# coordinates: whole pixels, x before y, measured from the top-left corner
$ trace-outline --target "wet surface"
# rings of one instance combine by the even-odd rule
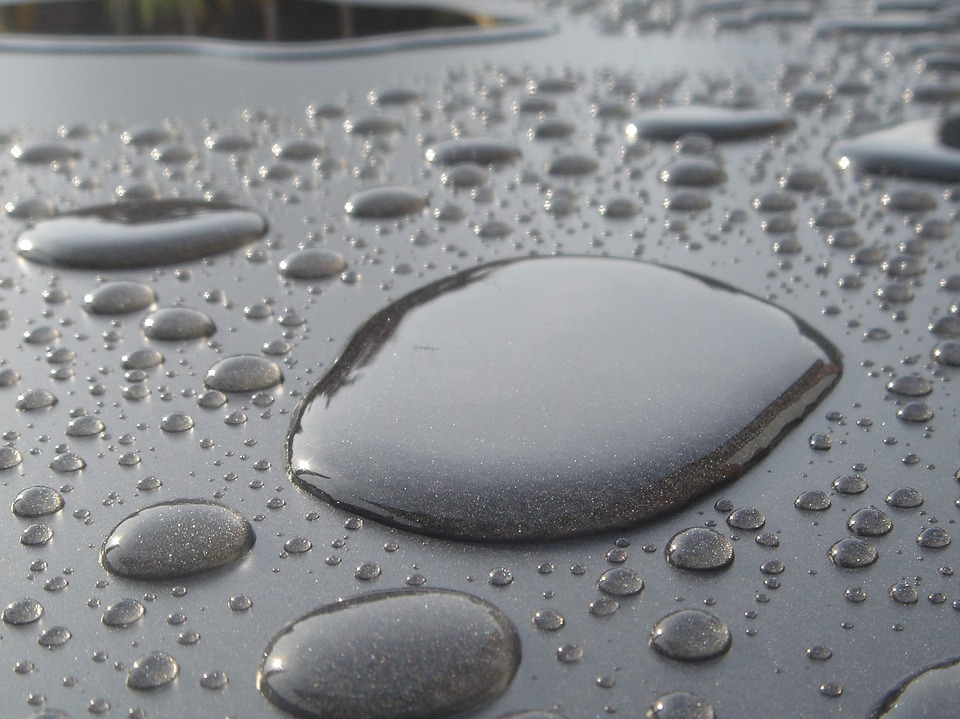
[[[490,17],[531,16],[530,25],[431,30],[320,43],[244,43],[146,37],[98,41],[2,35],[0,126],[4,247],[0,248],[0,327],[7,344],[0,363],[0,483],[5,497],[0,691],[13,716],[289,717],[256,686],[264,650],[283,627],[314,612],[412,588],[469,594],[514,628],[521,659],[500,694],[477,697],[467,717],[762,716],[775,704],[787,718],[951,711],[958,599],[956,374],[960,365],[960,279],[956,239],[955,7],[938,3],[687,3],[497,3],[473,9]],[[298,407],[332,370],[358,329],[411,293],[499,261],[552,255],[606,257],[596,263],[667,267],[715,280],[801,319],[841,353],[845,371],[828,396],[739,477],[644,520],[578,537],[517,543],[471,542],[408,531],[322,501],[288,480],[284,445]],[[69,236],[53,260],[34,261],[15,241],[60,220],[90,223],[109,209],[139,218],[148,206],[239,208],[253,223],[234,245],[204,244],[207,230],[170,243],[172,222],[154,236],[110,245],[103,232]],[[221,531],[147,543],[148,562],[165,568],[163,578],[120,576],[101,565],[103,541],[132,513],[182,500],[217,502]],[[562,400],[595,382],[613,384],[614,352],[601,357],[606,376],[592,377],[590,348],[560,342],[536,363],[499,351],[553,409],[510,408],[533,419],[499,423],[539,442],[536,426],[571,416]],[[706,415],[716,355],[703,349],[686,357],[685,410],[626,426],[598,411],[584,416],[582,436],[601,426],[621,431],[616,448],[644,446],[671,416],[705,423],[686,436],[686,420],[670,439],[720,432],[725,414]],[[593,300],[564,278],[523,339],[569,325]],[[687,307],[716,347],[741,343],[705,300],[620,303],[630,310]],[[444,327],[475,368],[488,348],[469,336],[483,307]],[[657,341],[668,351],[691,339],[685,325],[668,323]],[[387,395],[368,412],[370,428],[402,415]],[[785,376],[775,361],[744,364],[751,377],[774,383]],[[612,403],[649,393],[657,384],[630,375]],[[347,204],[378,187],[372,212],[349,215]],[[435,445],[449,456],[469,443],[442,443],[450,427],[437,423]],[[609,301],[591,315],[597,334],[613,323]],[[566,356],[575,380],[545,381]],[[537,507],[547,514],[566,502],[556,491]],[[626,370],[639,373],[640,353],[621,354]],[[256,530],[253,547],[234,513]],[[523,259],[532,268],[566,260]],[[654,626],[668,639],[650,646]],[[466,412],[470,423],[496,413]]]

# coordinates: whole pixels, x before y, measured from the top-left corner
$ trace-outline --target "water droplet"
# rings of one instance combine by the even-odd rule
[[[130,598],[125,598],[111,604],[104,610],[101,619],[102,623],[108,626],[115,627],[126,627],[137,621],[145,615],[145,607],[137,600]]]
[[[659,177],[662,182],[673,185],[683,186],[706,187],[721,184],[726,180],[726,174],[721,166],[710,160],[697,157],[686,157],[674,161],[659,172]]]
[[[847,520],[847,526],[851,531],[860,536],[881,536],[890,532],[894,528],[891,518],[883,511],[874,507],[868,507],[857,511]]]
[[[50,462],[49,467],[56,472],[63,473],[75,472],[82,469],[87,465],[84,459],[75,453],[71,452],[66,452],[57,456]]]
[[[12,505],[12,510],[15,515],[27,518],[33,518],[53,514],[63,509],[64,503],[62,495],[53,488],[46,486],[31,486],[19,492]]]
[[[291,554],[299,554],[304,553],[312,549],[312,543],[310,540],[303,537],[293,537],[284,542],[284,551],[285,551]]]
[[[917,375],[901,375],[888,382],[887,386],[887,390],[895,394],[903,396],[916,397],[928,395],[932,392],[933,386],[930,381]]]
[[[188,414],[180,412],[174,412],[163,417],[160,424],[161,430],[165,432],[176,433],[187,431],[194,427],[194,419]]]
[[[146,317],[143,321],[142,326],[144,335],[150,339],[165,341],[177,341],[198,339],[210,336],[215,332],[216,328],[212,319],[202,312],[184,307],[170,307],[157,310]]]
[[[365,562],[357,566],[354,575],[356,578],[363,581],[367,581],[375,579],[381,575],[381,568],[376,562]]]
[[[933,358],[939,363],[946,366],[955,367],[960,367],[960,341],[952,340],[945,340],[936,345],[932,352]]]
[[[266,358],[254,355],[239,355],[224,359],[216,364],[207,372],[204,383],[208,388],[224,392],[250,392],[267,389],[276,385],[283,381],[283,376],[278,366]]]
[[[361,219],[386,219],[399,218],[420,213],[427,207],[427,198],[420,192],[412,188],[396,186],[371,187],[358,191],[349,198],[345,205],[345,210],[348,215]]]
[[[16,144],[11,147],[10,155],[20,162],[32,165],[48,165],[54,163],[66,163],[77,159],[82,155],[76,148],[69,144],[60,142],[39,142],[28,144]]]
[[[307,248],[293,253],[284,258],[279,264],[278,268],[281,275],[295,279],[319,279],[338,276],[346,267],[346,261],[341,253],[323,248]]]
[[[868,488],[868,484],[862,476],[858,475],[842,475],[833,480],[832,485],[835,490],[839,493],[849,495],[860,494]]]
[[[546,166],[546,172],[551,176],[572,177],[586,175],[594,172],[599,168],[599,163],[595,157],[585,154],[574,152],[561,154],[551,159]]]
[[[113,204],[87,208],[41,220],[20,233],[16,241],[17,253],[30,260],[54,266],[93,269],[146,267],[190,261],[238,248],[260,239],[266,231],[266,222],[260,215],[250,210],[230,205],[178,199],[174,200],[129,200]]]
[[[947,547],[952,541],[950,534],[944,529],[940,527],[929,527],[922,530],[918,535],[916,539],[917,544],[921,547],[929,549],[941,549]]]
[[[72,636],[70,630],[63,626],[53,626],[42,630],[38,638],[38,644],[49,649],[59,648],[68,642]]]
[[[3,622],[13,625],[23,625],[32,623],[37,621],[43,616],[44,610],[42,605],[36,600],[29,598],[25,598],[10,603],[4,609],[2,615]]]
[[[834,544],[829,551],[829,558],[839,567],[849,569],[855,569],[868,566],[877,561],[879,555],[875,547],[864,540],[857,538],[845,538]]]
[[[650,707],[646,714],[647,719],[715,719],[715,712],[711,705],[701,696],[686,691],[676,691],[659,696]]]
[[[924,500],[921,491],[908,487],[902,487],[893,490],[887,496],[885,500],[889,506],[902,509],[906,509],[918,507],[922,505]]]
[[[270,643],[264,653],[257,684],[268,700],[282,709],[307,718],[354,715],[377,719],[386,719],[401,716],[441,716],[468,711],[499,696],[511,682],[520,662],[520,643],[514,626],[497,608],[477,598],[454,591],[406,589],[364,595],[328,605],[288,625]]]
[[[507,586],[513,583],[514,579],[513,574],[507,568],[497,568],[490,571],[488,575],[488,580],[491,585],[496,586]]]
[[[251,549],[255,541],[254,529],[241,515],[229,508],[215,503],[198,500],[180,500],[149,506],[134,513],[119,523],[107,537],[101,550],[101,561],[106,569],[121,576],[137,579],[162,579],[179,578],[212,570],[235,563]]]
[[[52,539],[54,534],[53,529],[44,524],[38,523],[31,525],[24,529],[20,536],[20,543],[26,546],[41,546],[45,545]]]
[[[140,282],[128,281],[116,281],[104,283],[85,295],[83,299],[83,308],[90,313],[109,315],[130,313],[139,311],[150,307],[156,300],[156,294],[151,287]]]
[[[900,604],[916,604],[919,598],[916,588],[908,582],[903,580],[890,587],[889,592],[891,599]]]
[[[727,524],[733,528],[745,531],[752,531],[762,528],[765,524],[765,519],[762,514],[758,509],[751,507],[742,507],[737,509],[733,510],[727,518]]]
[[[681,569],[704,570],[717,570],[728,566],[734,561],[734,551],[732,542],[727,536],[711,528],[693,527],[677,533],[668,542],[665,549],[666,558],[669,563]]]
[[[692,105],[680,107],[669,107],[659,110],[640,113],[634,123],[628,126],[628,135],[651,140],[674,141],[686,134],[695,133],[707,136],[716,141],[727,141],[746,140],[791,131],[796,123],[787,115],[774,111],[747,109],[733,109]]]
[[[619,597],[634,596],[640,593],[644,586],[642,579],[635,571],[628,568],[620,567],[605,571],[599,579],[597,585],[599,590],[609,595]]]
[[[443,165],[452,165],[466,162],[470,162],[485,166],[494,166],[514,163],[520,159],[522,153],[518,147],[500,139],[487,137],[467,137],[459,139],[441,141],[428,148],[425,154],[427,161]]]
[[[831,506],[831,501],[828,495],[824,492],[820,490],[809,490],[798,496],[794,502],[796,508],[809,511],[823,511],[827,509]]]
[[[137,369],[146,370],[158,366],[163,363],[164,359],[163,355],[157,350],[152,348],[142,348],[131,352],[122,357],[122,363],[124,368],[129,369]]]
[[[19,451],[13,447],[5,446],[0,448],[0,470],[10,469],[21,464],[22,460],[22,457]]]
[[[559,631],[565,624],[565,618],[557,611],[553,609],[543,609],[535,612],[532,618],[533,624],[539,629],[545,631]]]
[[[358,331],[328,373],[300,405],[287,448],[289,467],[299,484],[342,507],[412,530],[468,539],[534,539],[611,530],[659,514],[739,474],[770,447],[770,441],[807,411],[838,377],[837,357],[820,338],[791,315],[714,282],[644,263],[608,259],[554,258],[505,262],[477,268],[424,287],[375,315]],[[691,388],[688,377],[707,373],[713,395],[708,403]],[[546,311],[565,318],[562,331],[546,330],[539,318]],[[540,497],[561,487],[567,502],[546,507]],[[657,387],[642,403],[623,387]],[[570,366],[591,369],[572,378]],[[694,417],[676,407],[700,407]],[[628,366],[611,358],[636,357]],[[696,309],[711,306],[709,317]]]
[[[669,614],[658,621],[652,630],[649,641],[651,646],[659,653],[668,658],[680,661],[702,661],[720,656],[729,650],[731,643],[731,635],[729,629],[725,623],[710,613],[696,609],[684,609]]]
[[[43,389],[31,389],[18,396],[16,403],[17,410],[30,411],[48,408],[54,406],[58,401],[56,396],[50,391]]]
[[[206,672],[202,675],[199,683],[204,689],[217,690],[224,688],[229,682],[228,676],[223,672],[215,671],[213,672]]]
[[[176,678],[179,672],[179,666],[176,660],[170,655],[160,652],[155,652],[135,660],[127,675],[126,684],[130,689],[139,690],[148,690],[157,688],[170,683]]]

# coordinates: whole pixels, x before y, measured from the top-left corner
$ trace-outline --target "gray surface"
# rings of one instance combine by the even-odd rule
[[[957,272],[956,235],[927,241],[909,303],[881,304],[873,293],[892,281],[880,264],[856,265],[809,223],[831,199],[853,213],[862,239],[894,256],[918,220],[953,216],[943,184],[869,180],[835,170],[824,155],[833,139],[886,122],[935,115],[939,107],[902,99],[906,90],[930,79],[916,73],[910,42],[951,39],[952,35],[816,35],[808,27],[843,9],[835,4],[791,18],[750,21],[749,9],[697,16],[686,4],[653,3],[649,18],[675,21],[668,29],[638,30],[627,4],[623,29],[607,28],[608,5],[577,12],[558,6],[544,11],[559,30],[549,37],[302,62],[256,62],[218,57],[139,55],[125,58],[10,52],[1,55],[0,122],[23,140],[53,140],[61,124],[87,123],[94,131],[72,168],[60,173],[2,158],[4,202],[43,195],[63,210],[110,201],[116,187],[152,182],[166,196],[225,192],[268,217],[271,231],[257,248],[158,270],[59,271],[17,259],[11,245],[23,222],[5,217],[0,306],[13,313],[5,322],[3,357],[22,379],[0,390],[4,430],[23,455],[23,463],[0,474],[8,503],[30,484],[71,485],[63,512],[43,519],[56,533],[47,546],[22,547],[18,537],[35,520],[3,517],[2,604],[32,595],[46,610],[39,624],[0,627],[0,692],[15,715],[29,715],[31,695],[81,717],[92,699],[107,698],[114,717],[141,706],[149,716],[281,717],[259,694],[254,681],[262,650],[285,623],[337,598],[402,587],[409,575],[425,575],[427,586],[467,591],[493,603],[518,626],[523,653],[520,669],[504,696],[475,715],[490,718],[521,709],[560,706],[568,717],[638,716],[663,692],[688,689],[706,697],[720,716],[864,716],[905,676],[956,655],[956,581],[957,543],[940,550],[918,548],[916,535],[933,522],[953,530],[957,461],[956,370],[935,366],[929,356],[938,339],[927,329],[957,298],[939,283]],[[635,256],[712,276],[794,311],[839,346],[847,373],[825,403],[745,477],[671,515],[633,530],[586,539],[519,547],[464,544],[420,537],[365,521],[360,529],[344,529],[348,516],[291,485],[283,473],[283,441],[295,402],[314,385],[357,326],[391,300],[457,269],[533,251]],[[594,119],[590,108],[622,77],[636,84],[644,100],[716,102],[753,96],[760,107],[789,108],[798,128],[778,139],[718,145],[728,180],[708,191],[712,207],[690,217],[662,208],[673,191],[656,178],[675,153],[666,143],[623,163],[624,122]],[[177,498],[217,499],[255,522],[258,544],[239,565],[183,581],[145,582],[112,577],[99,566],[99,547],[112,526],[139,507]],[[150,283],[162,308],[178,303],[207,311],[219,328],[209,342],[148,343],[139,326],[143,313],[114,318],[88,315],[80,305],[99,277]],[[493,173],[491,204],[448,190],[423,159],[424,144],[457,131],[504,137],[523,148],[521,167]],[[781,546],[764,547],[739,530],[734,564],[716,573],[683,572],[665,562],[662,548],[678,530],[711,521],[728,531],[715,500],[759,508]],[[206,371],[225,356],[254,352],[288,332],[283,385],[255,399],[235,395],[219,409],[197,407]],[[722,658],[688,665],[660,657],[646,642],[653,624],[673,610],[705,606],[731,628],[732,646]],[[343,207],[353,191],[371,184],[402,184],[428,191],[432,208],[454,200],[469,212],[465,223],[438,223],[430,216],[378,224],[345,218]],[[372,146],[344,134],[339,121],[308,122],[308,103],[341,102],[349,114],[368,112],[368,91],[394,85],[421,90],[423,106],[388,108],[406,130]],[[300,132],[322,135],[348,168],[373,166],[378,178],[316,177],[309,163],[293,166],[308,181],[260,181],[258,168],[272,166],[271,142]],[[776,253],[751,200],[798,166],[818,169],[826,183],[820,191],[795,193],[797,254]],[[557,95],[558,115],[576,123],[576,134],[559,142],[527,139],[536,119],[513,112],[529,80],[567,71],[578,81],[575,91]],[[827,556],[854,511],[873,504],[890,513],[895,529],[874,542],[880,560],[863,570],[841,570]],[[559,149],[592,153],[600,164],[596,175],[548,182],[577,192],[576,213],[558,218],[543,209],[545,187],[529,180]],[[630,540],[625,565],[641,574],[646,588],[605,619],[587,612],[617,537]],[[169,120],[198,153],[197,166],[164,166],[120,141],[123,128]],[[279,260],[311,237],[347,256],[349,280],[288,281],[275,270]],[[932,422],[905,424],[884,385],[893,375],[912,372],[932,379]],[[151,693],[128,690],[125,667],[154,650],[172,654],[181,666],[176,681]],[[822,489],[860,463],[870,487],[860,495],[832,495],[832,507],[817,514],[792,504],[803,490]],[[132,400],[120,357],[152,343],[167,359],[147,374],[148,398]],[[52,346],[73,348],[72,379],[52,379],[44,345],[23,342],[23,333],[42,325],[60,329]],[[259,146],[236,162],[202,149],[212,127],[255,133]],[[920,187],[938,204],[919,218],[886,209],[880,198],[899,187]],[[144,600],[145,618],[124,629],[103,626],[102,609],[125,596]],[[626,222],[604,219],[596,209],[607,198],[630,194],[643,200],[643,214]],[[64,433],[76,407],[97,415],[108,427],[104,436],[70,437]],[[31,388],[49,388],[60,401],[48,410],[17,411],[17,395]],[[886,507],[884,497],[902,485],[921,489],[925,502],[912,510]],[[88,463],[76,474],[54,474],[48,467],[62,443]],[[471,229],[491,216],[515,227],[508,239],[481,241]],[[160,431],[161,417],[177,410],[193,416],[195,428],[177,435]],[[66,625],[73,637],[57,650],[37,646],[41,630]],[[538,630],[530,618],[549,607],[567,620],[557,632]],[[886,593],[902,579],[917,586],[917,604],[897,604]],[[823,95],[822,89],[857,75],[867,93]],[[583,659],[570,665],[556,660],[556,649],[567,642],[583,645]],[[775,557],[787,566],[774,590],[758,567]],[[200,687],[203,673],[223,670],[231,681],[219,691]],[[287,556],[282,545],[296,535],[311,539],[312,551]],[[508,567],[515,580],[504,587],[486,583],[488,571]],[[353,569],[369,560],[381,565],[377,579],[357,580]],[[812,433],[830,433],[832,449],[817,453],[807,442]],[[268,302],[273,317],[248,320],[243,308]],[[249,611],[231,611],[227,600],[240,593],[254,599]],[[819,644],[833,650],[827,661],[811,661],[806,650]],[[838,278],[861,272],[861,289],[839,289]],[[856,605],[843,597],[850,586],[863,587],[868,599]],[[152,474],[163,482],[158,490],[139,491],[137,481]],[[43,591],[43,583],[60,575],[70,584],[59,592]],[[844,688],[837,698],[821,697],[819,686],[836,682]],[[420,231],[439,239],[432,245],[408,241]],[[199,632],[199,642],[178,645],[180,632]],[[37,666],[25,676],[12,670],[20,659]]]

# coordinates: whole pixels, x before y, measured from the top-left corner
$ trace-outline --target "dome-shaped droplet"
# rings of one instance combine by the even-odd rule
[[[54,532],[52,528],[47,525],[40,523],[30,525],[20,534],[20,543],[26,546],[40,546],[45,545],[54,537]]]
[[[150,307],[156,300],[156,294],[152,287],[139,282],[129,281],[115,281],[102,284],[84,296],[83,301],[83,306],[86,311],[95,314],[112,315],[136,312]]]
[[[933,389],[932,383],[928,380],[917,375],[901,375],[888,382],[887,387],[888,391],[902,396],[915,397],[924,396],[930,394]]]
[[[139,690],[145,690],[154,689],[170,683],[176,678],[179,672],[179,666],[176,660],[170,655],[160,652],[155,652],[135,660],[127,675],[126,684],[130,689]]]
[[[520,662],[520,643],[514,626],[497,608],[477,598],[453,591],[409,589],[372,593],[325,606],[283,628],[265,650],[258,678],[259,688],[270,702],[302,717],[364,716],[368,719],[392,719],[445,716],[470,710],[499,696],[511,682]]]
[[[628,129],[628,135],[653,140],[674,141],[685,134],[694,133],[705,135],[716,141],[743,140],[786,132],[794,128],[795,123],[788,115],[775,111],[730,109],[726,108],[690,105],[692,106],[672,107],[641,113]]]
[[[338,276],[346,267],[346,261],[341,253],[323,248],[307,248],[293,253],[284,258],[279,264],[278,268],[281,275],[295,279],[319,279]]]
[[[921,547],[929,549],[941,549],[947,547],[952,541],[951,535],[946,530],[941,527],[927,527],[920,532],[916,539],[917,544]]]
[[[198,500],[180,500],[150,506],[140,510],[120,522],[109,534],[101,550],[101,561],[106,569],[121,576],[137,579],[162,579],[179,578],[216,569],[237,562],[251,549],[255,541],[254,531],[246,519],[232,509],[215,503]]]
[[[107,606],[102,615],[101,620],[104,625],[115,627],[125,627],[137,621],[145,615],[145,607],[137,600],[130,598],[124,598]]]
[[[194,420],[190,415],[182,412],[173,412],[163,417],[160,424],[161,431],[172,433],[178,433],[190,430],[194,427]]]
[[[765,525],[765,519],[760,511],[753,507],[742,507],[733,510],[727,518],[727,523],[731,528],[747,531],[751,531],[759,529]]]
[[[797,319],[772,306],[703,278],[643,263],[609,259],[555,258],[511,261],[479,267],[426,286],[374,315],[356,334],[324,378],[300,404],[289,439],[288,458],[291,473],[302,486],[345,508],[412,530],[467,539],[530,540],[603,531],[637,524],[740,474],[831,387],[839,374],[838,357],[826,342]],[[688,381],[691,376],[707,377],[708,398]],[[543,503],[542,496],[560,491],[566,499],[561,503]],[[762,519],[751,513],[738,528],[762,526]],[[541,316],[548,311],[563,322],[545,327]],[[655,387],[641,396],[624,388]]]
[[[394,219],[417,214],[423,211],[427,206],[427,197],[420,192],[412,188],[397,186],[383,186],[370,188],[358,191],[349,198],[345,205],[345,210],[348,215],[361,219]]]
[[[78,437],[88,437],[95,436],[104,431],[105,427],[104,423],[98,418],[89,415],[73,418],[68,424],[65,433],[67,436]]]
[[[810,511],[823,511],[827,509],[831,506],[831,501],[828,495],[821,490],[808,490],[797,497],[793,504],[799,509]]]
[[[212,335],[216,329],[214,322],[210,317],[199,311],[183,307],[170,307],[158,310],[152,313],[145,318],[142,324],[144,335],[150,339],[166,341],[177,341],[198,339]]]
[[[685,157],[672,162],[660,171],[659,177],[662,182],[673,185],[682,186],[707,187],[723,183],[726,179],[726,174],[720,166],[711,160],[695,157]]]
[[[193,200],[131,200],[83,209],[42,220],[21,232],[16,241],[17,252],[29,260],[55,266],[92,269],[146,267],[190,261],[238,248],[260,239],[266,231],[266,221],[258,214],[245,208]]]
[[[58,400],[54,394],[48,390],[42,389],[29,389],[18,397],[15,405],[18,410],[28,411],[32,411],[49,408],[57,404]]]
[[[724,622],[706,611],[694,609],[684,609],[672,613],[659,620],[652,630],[649,641],[651,646],[659,653],[668,658],[681,661],[701,661],[720,656],[729,650],[731,643],[730,630]]]
[[[20,491],[12,505],[12,510],[15,515],[27,518],[31,518],[53,514],[61,510],[64,504],[63,496],[56,490],[47,486],[33,486]]]
[[[164,359],[163,355],[157,350],[152,348],[142,348],[131,352],[122,357],[122,363],[124,368],[129,369],[149,369],[163,363]]]
[[[885,500],[888,505],[900,509],[908,509],[918,507],[923,504],[923,495],[919,490],[909,487],[900,487],[891,491],[887,496]]]
[[[715,712],[711,705],[701,696],[686,691],[677,691],[664,694],[657,698],[646,713],[647,719],[715,719]]]
[[[5,446],[0,448],[0,470],[10,469],[21,464],[22,460],[22,456],[18,450],[13,447]]]
[[[665,548],[665,555],[668,562],[681,569],[704,570],[717,570],[728,566],[734,561],[734,551],[732,542],[727,536],[711,528],[701,527],[693,527],[677,533],[670,539]]]
[[[207,372],[204,383],[208,388],[224,392],[251,392],[267,389],[276,385],[283,381],[283,375],[278,366],[268,359],[255,355],[237,355],[220,361]]]
[[[619,567],[605,571],[596,583],[599,590],[609,595],[619,597],[634,596],[640,593],[644,586],[642,579],[634,570],[623,567]]]
[[[590,174],[598,170],[599,164],[596,158],[586,154],[574,152],[559,155],[549,161],[546,168],[546,172],[550,175],[557,176],[578,176]]]
[[[864,540],[857,538],[846,538],[834,544],[830,549],[828,554],[831,560],[839,567],[847,569],[855,569],[868,566],[877,561],[879,555],[875,547]]]
[[[26,598],[9,603],[4,609],[2,613],[2,620],[8,624],[15,625],[20,625],[29,624],[37,621],[43,616],[44,610],[42,605],[37,601],[31,598]]]
[[[49,649],[54,649],[64,645],[72,638],[72,632],[66,627],[58,625],[46,628],[42,630],[38,638],[38,644]]]
[[[889,533],[893,528],[892,520],[884,511],[874,507],[869,507],[858,510],[848,518],[847,525],[850,530],[859,536],[881,536]]]

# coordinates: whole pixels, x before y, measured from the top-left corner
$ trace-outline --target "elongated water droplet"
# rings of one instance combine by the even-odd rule
[[[371,719],[398,719],[402,717],[438,717],[470,710],[499,696],[509,685],[520,662],[520,643],[513,624],[495,607],[475,597],[453,591],[408,589],[368,594],[323,607],[287,626],[272,640],[265,651],[258,678],[259,688],[270,702],[301,717],[362,716]]]
[[[789,116],[779,112],[763,110],[743,110],[693,105],[695,106],[672,107],[641,113],[633,124],[628,126],[627,132],[629,136],[654,140],[673,141],[690,132],[705,135],[716,141],[744,140],[787,132],[795,128],[795,123]]]
[[[385,186],[365,189],[358,192],[351,196],[345,206],[345,210],[349,216],[361,219],[388,219],[399,218],[419,213],[427,207],[427,198],[420,192],[412,188],[396,186]]]
[[[835,143],[829,153],[842,170],[851,167],[860,172],[875,174],[887,174],[934,181],[953,182],[960,180],[960,117],[954,116],[946,118],[932,118],[910,121]]]
[[[178,578],[213,570],[237,562],[251,549],[255,541],[255,534],[247,520],[230,508],[211,502],[196,500],[180,500],[150,506],[140,510],[120,522],[106,539],[101,550],[101,560],[105,568],[118,575],[138,579],[159,579]]]
[[[266,222],[259,214],[241,207],[190,200],[130,200],[114,204],[86,208],[41,221],[21,232],[16,241],[17,252],[29,260],[54,266],[93,269],[146,267],[190,261],[238,248],[260,239],[266,231]]]
[[[556,258],[504,262],[476,268],[424,287],[375,315],[358,331],[329,372],[299,406],[287,447],[290,471],[301,485],[340,506],[405,528],[452,537],[483,540],[529,540],[602,531],[632,525],[681,504],[721,482],[738,476],[833,385],[839,373],[838,356],[827,342],[791,315],[714,281],[639,262],[606,259]],[[566,502],[544,505],[540,497],[562,491]],[[544,313],[564,321],[543,324]],[[710,389],[708,399],[694,385]]]
[[[83,299],[83,306],[85,310],[93,314],[115,315],[136,312],[150,307],[156,300],[156,294],[152,287],[139,282],[129,281],[116,281],[103,284],[85,295]]]

